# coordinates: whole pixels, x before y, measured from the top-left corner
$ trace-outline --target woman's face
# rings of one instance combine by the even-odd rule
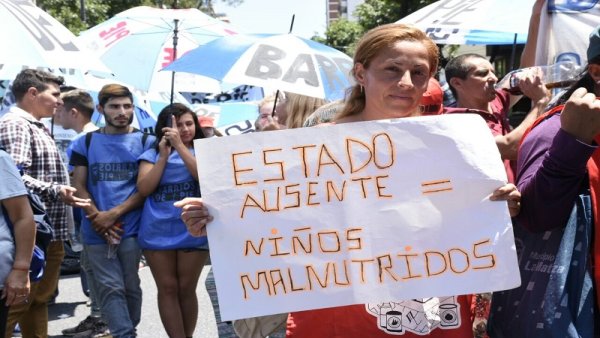
[[[183,144],[188,145],[188,146],[192,144],[196,131],[194,121],[195,116],[192,115],[192,113],[185,113],[177,118],[176,122],[176,126],[180,135],[181,140]]]
[[[366,120],[415,116],[420,114],[420,103],[422,95],[426,91],[429,78],[431,73],[427,49],[421,42],[413,41],[398,41],[389,47],[381,51],[376,57],[372,59],[367,69],[360,63],[355,64],[355,76],[358,83],[364,87],[366,103],[362,118]]]

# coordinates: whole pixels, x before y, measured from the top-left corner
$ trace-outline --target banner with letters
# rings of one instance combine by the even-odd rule
[[[196,140],[195,145],[202,196],[215,220],[207,228],[222,320],[229,320],[269,314],[337,306],[485,292],[514,288],[520,284],[512,227],[506,203],[489,201],[489,195],[507,180],[497,147],[484,121],[477,116],[458,114],[353,123]]]
[[[584,67],[587,63],[586,51],[589,43],[589,36],[593,29],[600,24],[600,0],[594,0],[576,1],[562,0],[547,0],[547,11],[542,11],[538,36],[538,44],[536,50],[536,64],[541,65],[552,64],[561,61],[572,61]]]

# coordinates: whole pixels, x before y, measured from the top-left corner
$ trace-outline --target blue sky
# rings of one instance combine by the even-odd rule
[[[224,13],[229,17],[231,24],[238,28],[242,33],[272,33],[279,34],[288,32],[290,27],[292,15],[295,14],[293,33],[302,37],[309,38],[316,34],[323,36],[326,28],[326,0],[243,0],[242,4],[235,7],[229,6],[221,0],[216,0],[212,2],[216,13]]]

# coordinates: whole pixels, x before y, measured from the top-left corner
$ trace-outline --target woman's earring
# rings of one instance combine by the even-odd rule
[[[364,93],[364,89],[362,85],[358,85],[360,86],[360,92],[363,93]]]

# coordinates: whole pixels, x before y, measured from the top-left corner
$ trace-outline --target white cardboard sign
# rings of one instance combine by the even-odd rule
[[[202,196],[215,220],[207,228],[222,320],[229,320],[278,313],[336,306],[484,292],[515,288],[520,282],[511,222],[505,202],[491,202],[488,195],[507,181],[499,153],[488,128],[478,115],[449,115],[354,123],[197,140],[195,145]]]

